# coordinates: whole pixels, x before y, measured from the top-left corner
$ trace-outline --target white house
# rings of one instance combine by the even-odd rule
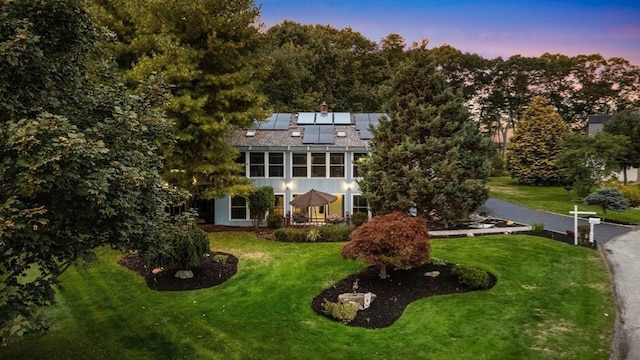
[[[370,126],[376,126],[382,114],[376,113],[363,113],[329,112],[324,103],[320,112],[274,113],[265,122],[256,122],[252,128],[238,131],[228,139],[228,143],[240,151],[239,161],[245,165],[245,176],[251,179],[256,187],[269,185],[273,187],[275,195],[275,212],[282,215],[288,212],[302,212],[313,217],[315,221],[322,221],[330,216],[344,217],[348,214],[368,211],[368,206],[358,187],[358,159],[369,154],[368,142],[372,137]],[[213,217],[216,224],[235,226],[251,226],[250,215],[245,198],[227,196],[214,202]],[[338,197],[336,201],[326,206],[309,209],[294,209],[288,202],[312,189],[332,194]]]
[[[604,128],[604,124],[609,121],[612,117],[612,115],[588,115],[588,135],[593,136]],[[640,183],[640,170],[637,168],[630,168],[626,170],[627,180],[631,182],[636,182]],[[625,173],[621,172],[616,175],[619,181],[624,181],[624,174]]]

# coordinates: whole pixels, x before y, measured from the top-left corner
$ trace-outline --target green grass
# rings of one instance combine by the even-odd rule
[[[411,304],[392,327],[374,330],[348,327],[320,316],[310,310],[311,301],[321,290],[365,266],[360,263],[341,259],[338,252],[343,243],[279,243],[262,240],[249,233],[230,232],[211,234],[213,249],[234,254],[239,258],[238,273],[226,283],[212,288],[186,292],[157,292],[147,288],[142,277],[116,264],[119,253],[101,249],[98,262],[89,269],[73,268],[63,275],[58,305],[49,311],[57,325],[45,336],[31,336],[0,350],[1,359],[354,359],[608,359],[615,312],[608,275],[597,252],[536,237],[521,235],[484,236],[472,239],[437,239],[432,241],[432,256],[451,262],[480,267],[493,273],[499,280],[491,290],[426,298]]]
[[[581,211],[592,211],[597,212],[597,216],[602,218],[603,216],[601,208],[596,206],[586,206],[582,200],[576,198],[573,192],[569,192],[558,186],[538,186],[522,185],[518,184],[516,180],[510,177],[492,177],[488,183],[490,191],[490,196],[499,199],[518,204],[536,210],[547,211],[560,214],[569,215],[569,211],[572,211],[574,205],[578,205]],[[637,224],[640,223],[640,209],[629,209],[624,212],[607,211],[607,219],[620,222]]]

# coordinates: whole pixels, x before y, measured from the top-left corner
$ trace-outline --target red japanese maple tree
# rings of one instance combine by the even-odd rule
[[[414,217],[402,212],[397,211],[384,215],[374,217],[359,227],[351,234],[349,242],[345,244],[341,250],[341,257],[349,259],[356,259],[371,265],[380,265],[380,278],[386,278],[386,267],[391,266],[406,269],[420,266],[428,262],[430,257],[430,244],[426,220],[421,217]]]

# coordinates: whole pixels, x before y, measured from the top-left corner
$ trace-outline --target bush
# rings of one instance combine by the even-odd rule
[[[435,257],[431,257],[429,261],[430,264],[437,265],[446,265],[447,263],[447,262],[441,259]]]
[[[314,242],[318,241],[321,237],[320,231],[319,230],[314,228],[315,229],[312,229],[306,233],[306,239],[307,241]]]
[[[274,229],[278,229],[282,227],[283,223],[283,219],[281,215],[275,214],[269,214],[266,219],[268,227]]]
[[[280,228],[275,230],[273,234],[276,241],[285,242],[307,242],[307,230],[303,229],[295,228]]]
[[[332,317],[341,321],[344,323],[348,323],[352,321],[356,317],[359,306],[355,304],[351,303],[339,303],[331,302],[325,299],[323,304],[324,312]]]
[[[533,223],[531,226],[533,232],[539,233],[543,231],[544,231],[545,227],[546,226],[542,223]]]
[[[453,274],[458,276],[460,282],[469,286],[475,289],[489,289],[489,274],[485,271],[478,268],[457,264],[453,266],[452,271]]]
[[[320,227],[319,229],[321,241],[336,242],[341,242],[348,241],[351,233],[355,228],[355,226],[343,224],[335,224],[337,225],[332,225]]]
[[[367,213],[361,212],[357,212],[352,215],[352,222],[355,226],[359,226],[363,224],[368,221],[369,218]]]
[[[193,223],[182,226],[176,226],[159,241],[154,248],[150,249],[143,254],[148,264],[154,267],[158,267],[173,268],[178,267],[185,269],[198,264],[202,255],[210,250],[209,238],[206,233],[193,222]]]
[[[578,240],[582,245],[586,245],[589,244],[590,225],[578,225]]]
[[[622,193],[625,199],[627,200],[629,207],[640,207],[640,185],[627,185],[625,186],[621,186],[619,189]]]

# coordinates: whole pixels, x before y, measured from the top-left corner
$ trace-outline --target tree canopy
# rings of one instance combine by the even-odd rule
[[[611,134],[624,136],[629,140],[629,144],[618,160],[620,166],[624,173],[624,183],[627,184],[627,170],[632,167],[640,167],[640,111],[625,110],[615,114],[604,126],[603,131]]]
[[[354,230],[350,236],[350,240],[341,249],[341,256],[345,258],[357,259],[371,265],[380,265],[380,278],[386,278],[386,266],[392,266],[405,269],[419,266],[429,262],[430,246],[426,220],[421,217],[414,217],[402,212],[393,212],[388,214],[374,217]]]
[[[164,209],[161,193],[162,180],[157,170],[163,165],[157,147],[168,135],[168,125],[161,110],[167,95],[166,86],[156,78],[143,79],[138,95],[131,95],[113,78],[95,47],[98,33],[87,10],[87,4],[80,0],[17,0],[0,4],[0,48],[5,55],[0,62],[0,218],[0,338],[5,341],[28,332],[46,329],[47,325],[41,316],[41,309],[54,302],[54,287],[60,274],[73,262],[91,257],[96,246],[107,246],[121,249],[144,248],[154,240]]]

